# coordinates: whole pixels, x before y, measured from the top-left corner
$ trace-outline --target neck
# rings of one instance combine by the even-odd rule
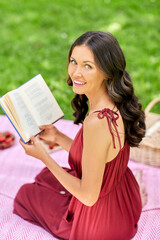
[[[90,109],[89,113],[91,113],[95,111],[100,110],[104,108],[108,108],[113,109],[115,105],[114,104],[114,103],[110,98],[106,92],[104,93],[99,96],[90,97],[90,99],[87,95],[89,102],[89,109]]]

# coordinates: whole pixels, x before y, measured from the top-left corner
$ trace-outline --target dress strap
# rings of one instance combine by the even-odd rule
[[[119,142],[120,150],[121,148],[121,143],[119,135],[117,128],[118,125],[116,121],[119,117],[118,113],[117,113],[114,111],[110,109],[106,108],[104,108],[104,109],[96,111],[94,112],[98,112],[98,118],[101,119],[105,117],[107,118],[107,120],[110,132],[112,136],[114,148],[116,148],[115,141],[115,137],[113,132],[111,123],[112,123],[117,134]]]

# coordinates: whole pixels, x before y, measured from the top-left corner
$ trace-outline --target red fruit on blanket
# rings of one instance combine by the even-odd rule
[[[54,147],[54,145],[49,145],[49,149],[53,149]]]
[[[7,139],[6,137],[5,143],[9,144],[13,141],[12,137],[8,137]]]
[[[12,133],[8,132],[3,133],[5,134],[5,137],[10,137],[12,135],[10,134]]]
[[[58,144],[51,144],[53,145],[49,145],[49,149],[51,149],[51,150],[56,146],[58,146]]]
[[[15,138],[11,133],[7,131],[7,132],[0,133],[0,149],[5,149],[11,147],[13,145]]]
[[[5,141],[5,136],[4,138],[1,134],[0,139],[0,143],[1,143]]]
[[[6,148],[8,144],[5,142],[4,141],[1,145],[3,150],[5,148]]]

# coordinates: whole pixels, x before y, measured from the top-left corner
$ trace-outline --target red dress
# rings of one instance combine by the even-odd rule
[[[99,197],[96,203],[91,207],[86,206],[68,192],[57,180],[49,170],[45,168],[37,175],[33,184],[26,184],[21,187],[14,201],[14,212],[22,217],[26,220],[43,227],[53,235],[61,239],[80,240],[129,240],[137,233],[137,225],[142,209],[139,187],[132,172],[127,166],[129,158],[129,145],[127,140],[116,157],[112,161],[107,163],[105,169],[102,185]],[[81,179],[81,164],[83,145],[83,125],[75,137],[69,153],[69,162],[71,169],[65,169],[71,174]],[[114,112],[108,109],[99,110],[98,117],[101,118],[106,117],[107,119],[114,143],[114,136],[110,123],[111,121],[117,131],[116,125],[117,113]]]

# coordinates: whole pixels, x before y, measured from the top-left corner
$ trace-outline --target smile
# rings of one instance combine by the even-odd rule
[[[83,82],[80,82],[75,80],[72,82],[76,85],[85,85],[87,83]]]

